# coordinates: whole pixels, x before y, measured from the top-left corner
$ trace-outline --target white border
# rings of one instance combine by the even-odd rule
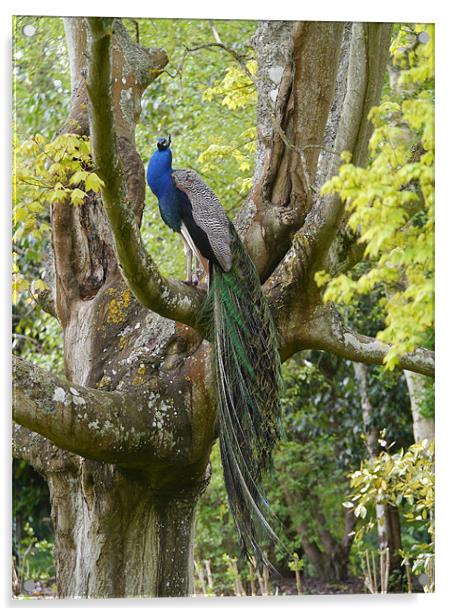
[[[449,291],[453,288],[452,269],[453,219],[451,155],[453,132],[453,117],[451,23],[446,1],[380,0],[372,3],[343,0],[316,2],[277,0],[270,2],[229,0],[225,3],[167,0],[163,3],[129,0],[125,5],[84,0],[64,5],[59,1],[4,0],[0,6],[0,25],[2,58],[0,90],[3,101],[1,118],[3,143],[0,172],[2,203],[0,220],[2,237],[0,248],[2,252],[0,288],[2,292],[1,313],[2,318],[1,391],[3,395],[1,467],[4,481],[3,518],[1,573],[3,606],[20,612],[30,609],[127,609],[131,608],[153,610],[183,609],[188,614],[208,610],[227,614],[231,609],[242,611],[257,609],[264,613],[284,609],[291,613],[348,615],[355,614],[397,614],[425,615],[429,610],[443,614],[442,605],[453,604],[450,596],[452,559],[451,522],[453,508],[451,480],[452,394],[449,384],[452,360],[451,345],[453,299]],[[327,20],[436,22],[436,226],[436,286],[437,352],[436,421],[437,447],[436,479],[438,495],[436,515],[437,537],[436,562],[436,593],[432,595],[394,596],[320,596],[259,599],[109,600],[10,602],[10,553],[8,536],[10,525],[10,426],[9,422],[10,386],[10,305],[9,301],[10,227],[9,217],[11,160],[10,153],[11,121],[11,66],[10,62],[11,18],[13,14],[30,14],[61,15],[63,6],[72,15],[105,15],[120,14],[126,16],[255,19],[296,19]]]

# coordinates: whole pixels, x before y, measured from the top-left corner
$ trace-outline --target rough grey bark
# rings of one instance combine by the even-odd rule
[[[131,42],[120,20],[68,18],[66,22],[74,100],[63,130],[90,136],[97,170],[106,183],[101,196],[90,196],[78,209],[63,201],[52,208],[52,237],[55,260],[55,293],[50,304],[63,329],[66,382],[18,361],[15,390],[16,453],[37,466],[50,482],[57,547],[57,577],[60,596],[176,596],[190,593],[193,510],[206,481],[209,454],[216,435],[214,397],[209,345],[193,326],[204,296],[203,291],[163,277],[144,248],[139,231],[145,196],[144,168],[134,146],[134,129],[139,116],[141,96],[149,83],[161,73],[168,59],[162,50],[145,50]],[[321,264],[335,265],[350,259],[341,237],[344,226],[341,202],[318,197],[319,184],[338,168],[338,155],[329,153],[331,146],[351,148],[356,161],[362,161],[370,129],[367,119],[369,108],[379,100],[391,28],[384,24],[363,24],[264,22],[258,25],[254,43],[258,59],[258,148],[253,189],[236,223],[261,275],[281,337],[281,354],[284,359],[302,348],[324,349],[366,363],[382,363],[387,346],[345,329],[333,306],[324,305],[312,277]],[[402,366],[431,375],[434,356],[424,349],[402,358]]]
[[[124,470],[120,472],[112,465],[99,466],[90,460],[81,460],[79,466],[71,472],[49,473],[48,478],[52,504],[52,512],[56,541],[56,557],[59,564],[58,589],[59,596],[78,597],[114,597],[185,596],[193,592],[192,580],[194,517],[195,504],[204,485],[185,487],[178,491],[172,487],[167,493],[163,490],[155,490],[145,474]],[[72,549],[76,539],[78,550]]]

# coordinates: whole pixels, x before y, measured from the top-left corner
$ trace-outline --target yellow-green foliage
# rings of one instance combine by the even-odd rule
[[[412,561],[413,572],[426,572],[431,579],[434,555],[434,508],[435,504],[434,453],[434,443],[424,440],[409,447],[406,452],[402,450],[393,454],[383,450],[380,455],[361,463],[360,469],[350,474],[350,484],[353,491],[351,500],[342,504],[347,508],[354,508],[355,516],[366,521],[356,531],[356,540],[360,541],[365,533],[376,527],[376,502],[396,506],[408,522],[427,532],[431,540],[430,543],[413,543],[409,551],[403,552],[407,562]],[[428,584],[424,591],[432,591],[431,584]],[[381,443],[384,447],[388,444],[381,439]]]
[[[377,456],[363,462],[360,469],[350,474],[350,485],[354,492],[352,499],[343,505],[353,507],[356,517],[366,518],[369,513],[367,507],[373,510],[376,501],[399,506],[407,502],[411,509],[403,514],[409,522],[427,520],[431,535],[433,531],[430,515],[434,508],[434,442],[425,440],[410,446],[406,452],[402,451],[392,454],[384,450]],[[381,439],[383,446],[388,444]]]
[[[400,28],[397,36],[393,41],[390,48],[394,64],[403,70],[399,80],[401,86],[423,84],[430,81],[434,78],[434,24],[417,24],[412,28],[407,26]]]
[[[339,173],[322,187],[322,194],[338,193],[345,202],[349,217],[348,224],[365,246],[365,258],[369,265],[366,272],[359,277],[349,274],[331,278],[327,272],[319,272],[315,278],[320,286],[326,285],[324,299],[347,304],[358,294],[367,294],[379,285],[385,290],[381,303],[385,316],[385,327],[376,337],[393,344],[385,360],[386,366],[391,369],[397,364],[401,355],[424,343],[427,331],[433,326],[434,282],[434,124],[432,81],[434,76],[433,57],[433,26],[402,28],[392,47],[393,63],[401,68],[398,84],[399,93],[386,98],[381,105],[372,109],[369,117],[375,127],[369,145],[369,164],[363,169],[352,164],[350,154],[343,154],[344,163],[340,168]],[[421,32],[425,33],[422,38],[426,43],[418,42],[417,34]]]
[[[198,162],[202,165],[201,170],[206,175],[216,173],[220,162],[231,157],[236,161],[239,173],[232,185],[243,195],[251,188],[252,182],[251,174],[253,170],[253,159],[255,150],[256,128],[252,124],[246,128],[233,140],[229,140],[225,137],[213,138],[209,146],[199,155]],[[221,97],[221,104],[231,112],[249,108],[255,108],[257,96],[255,85],[246,72],[239,64],[233,64],[228,67],[223,78],[212,87],[205,90],[203,94],[203,101],[210,102],[216,97]],[[257,67],[257,62],[253,60],[247,63],[247,68],[251,75],[255,74]]]
[[[227,159],[231,156],[237,162],[237,166],[242,175],[238,175],[234,183],[239,191],[245,192],[251,188],[252,183],[252,179],[249,175],[253,169],[253,156],[255,149],[255,127],[249,127],[240,134],[237,139],[232,142],[227,143],[221,138],[210,144],[206,150],[199,155],[198,162],[202,164],[201,171],[207,175],[216,172],[219,162],[223,159]]]
[[[15,154],[13,184],[13,201],[14,229],[13,242],[18,243],[26,241],[28,245],[47,239],[51,230],[48,221],[49,205],[69,200],[75,206],[81,205],[90,191],[99,192],[103,183],[95,172],[88,171],[91,162],[89,142],[87,138],[71,134],[61,135],[49,143],[43,136],[38,134],[19,145],[15,143]],[[17,259],[13,257],[13,299],[16,303],[18,294],[29,289],[29,284],[20,273]],[[42,280],[38,280],[33,284],[36,290],[45,286]]]
[[[223,96],[222,105],[226,106],[229,110],[241,109],[256,103],[256,90],[252,81],[243,68],[238,64],[232,64],[227,69],[223,78],[216,83],[213,87],[207,88],[203,94],[203,99],[209,102],[213,100],[214,96]],[[257,62],[253,60],[247,63],[247,68],[251,75],[255,75],[257,68]]]

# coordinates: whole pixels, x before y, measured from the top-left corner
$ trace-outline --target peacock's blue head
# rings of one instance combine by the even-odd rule
[[[170,148],[171,140],[171,135],[169,134],[168,138],[162,137],[158,138],[157,143],[157,150],[152,157],[152,159],[160,172],[164,172],[165,168],[171,169],[172,157],[172,153]]]
[[[168,138],[162,137],[158,138],[157,145],[158,150],[161,151],[167,150],[170,146],[171,142],[171,134],[169,134]]]
[[[147,174],[147,180],[150,187],[156,195],[162,194],[165,190],[170,180],[172,169],[172,153],[170,148],[171,140],[171,134],[168,138],[160,137],[157,141],[157,149],[152,155],[148,165]]]

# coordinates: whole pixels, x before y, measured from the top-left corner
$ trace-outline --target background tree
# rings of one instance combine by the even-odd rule
[[[55,276],[49,275],[50,292],[38,288],[35,297],[58,322],[63,330],[65,378],[18,359],[15,365],[15,452],[46,476],[49,485],[55,534],[59,596],[104,596],[183,595],[191,592],[194,508],[208,480],[207,464],[216,433],[209,346],[193,326],[204,297],[203,291],[164,276],[148,252],[139,229],[143,214],[145,194],[143,164],[136,150],[135,133],[143,91],[165,69],[168,59],[164,50],[148,51],[132,39],[121,20],[66,18],[72,98],[69,117],[52,143],[44,136],[25,146],[26,161],[17,182],[16,211],[27,210],[16,219],[19,241],[28,236],[26,223],[44,216],[41,203],[50,203]],[[347,227],[343,203],[337,195],[321,196],[318,189],[339,171],[339,153],[348,149],[355,165],[365,165],[371,129],[367,114],[380,97],[390,42],[390,25],[372,24],[261,22],[252,37],[257,72],[247,53],[219,35],[220,26],[201,25],[210,31],[209,50],[228,59],[227,73],[234,79],[233,60],[246,73],[237,89],[257,87],[256,154],[250,191],[235,221],[260,273],[280,334],[283,360],[303,349],[322,349],[353,361],[382,364],[391,346],[347,327],[333,303],[324,303],[315,276],[320,269],[335,274],[347,270],[359,258]],[[432,376],[433,352],[420,348],[399,355],[400,367]],[[156,84],[149,98],[159,116],[159,106],[178,102],[172,85],[167,96]],[[191,143],[187,132],[175,154],[183,167]],[[198,51],[195,43],[183,55],[184,63]],[[228,166],[239,160],[216,150]],[[236,138],[243,136],[245,127],[238,120]],[[221,187],[210,181],[225,204]],[[227,195],[238,188],[233,182],[227,186]],[[161,128],[156,121],[152,133],[153,137]],[[24,285],[17,271],[18,290]],[[32,192],[21,192],[28,182]],[[247,113],[247,100],[240,113]]]

